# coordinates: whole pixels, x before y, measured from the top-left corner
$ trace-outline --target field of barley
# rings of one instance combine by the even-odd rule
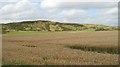
[[[3,35],[2,54],[2,61],[3,65],[117,65],[118,63],[118,32],[116,31],[100,31],[98,32],[60,32],[56,33],[54,32],[39,34],[18,34],[13,35],[11,34],[5,34]]]

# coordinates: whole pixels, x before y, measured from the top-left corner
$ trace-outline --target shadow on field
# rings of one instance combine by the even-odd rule
[[[89,46],[84,46],[72,45],[67,45],[68,48],[81,50],[86,51],[91,51],[100,53],[104,53],[115,54],[120,54],[120,50],[119,52],[117,47],[116,49],[114,46],[114,48],[110,47],[112,48],[108,47],[110,48],[105,47],[107,48],[103,47],[99,47]]]

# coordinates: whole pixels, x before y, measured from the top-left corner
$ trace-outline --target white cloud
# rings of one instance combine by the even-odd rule
[[[101,24],[112,25],[116,25],[117,23],[117,13],[118,15],[117,10],[118,10],[117,7],[118,7],[117,2],[104,2],[101,0],[42,0],[41,3],[33,3],[29,0],[24,0],[20,1],[16,0],[10,0],[13,1],[17,1],[15,2],[9,2],[11,3],[6,2],[5,4],[0,4],[0,14],[2,14],[2,18],[0,20],[4,22],[19,21],[25,20],[29,20],[46,19],[56,21],[66,22],[79,23],[86,23]],[[91,10],[93,9],[96,11],[90,12],[88,11]],[[9,0],[5,0],[7,1]],[[107,1],[109,0],[107,0],[105,0]],[[111,1],[113,0],[110,0]],[[81,2],[82,1],[84,2]]]
[[[4,6],[0,9],[0,14],[1,12],[4,16],[4,14],[9,14],[14,13],[21,12],[29,10],[37,9],[38,5],[34,3],[32,3],[27,0],[21,0],[23,1],[19,1],[18,3],[9,4]]]
[[[109,25],[113,26],[114,25],[118,25],[118,11],[117,7],[113,8],[100,9],[96,11],[96,16],[89,17],[88,21],[86,21],[86,23],[99,24]]]
[[[0,2],[18,2],[20,0],[0,0]]]
[[[65,10],[61,11],[62,12],[55,16],[62,19],[64,20],[62,21],[64,21],[67,22],[65,21],[70,22],[77,22],[75,23],[81,22],[85,19],[88,18],[87,12],[83,10],[80,10],[73,9],[69,10]]]
[[[114,19],[116,19],[114,18],[118,19],[118,8],[116,7],[114,8],[110,8],[102,9],[98,11],[96,12],[98,12],[97,16],[100,17],[105,17],[109,19],[110,17]]]
[[[118,2],[120,0],[43,0],[43,2],[52,2],[50,1],[55,2]]]
[[[102,8],[109,8],[117,6],[117,3],[115,2],[108,2],[106,6],[106,2],[104,2],[100,0],[45,0],[41,2],[41,7],[46,9],[59,8],[65,8],[66,9],[71,8],[75,8],[82,9],[80,8],[84,9],[95,8],[99,8],[97,9]]]
[[[33,3],[28,0],[23,0],[18,2],[13,3],[9,3],[3,6],[0,10],[0,15],[2,16],[1,19],[0,17],[1,21],[7,22],[12,21],[18,21],[27,20],[30,19],[28,20],[34,19],[32,20],[37,19],[41,17],[40,15],[41,11],[39,10],[40,8],[39,3]]]
[[[110,14],[117,15],[118,13],[118,8],[116,7],[114,8],[112,8],[105,13],[106,14]]]

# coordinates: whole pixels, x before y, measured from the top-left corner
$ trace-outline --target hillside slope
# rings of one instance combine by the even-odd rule
[[[117,27],[109,26],[94,24],[82,24],[68,23],[63,23],[50,21],[42,20],[39,20],[35,21],[30,21],[16,22],[12,23],[2,24],[2,30],[13,31],[77,31],[88,30],[101,31],[116,30],[117,30]]]

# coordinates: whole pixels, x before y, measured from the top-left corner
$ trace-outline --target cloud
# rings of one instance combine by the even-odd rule
[[[0,4],[0,16],[1,14],[2,18],[0,18],[1,21],[6,22],[21,21],[25,20],[29,20],[46,19],[55,21],[66,22],[78,23],[85,24],[83,23],[92,24],[98,24],[113,25],[117,25],[117,21],[118,17],[117,18],[118,11],[118,7],[117,2],[102,2],[102,0],[89,0],[91,2],[88,2],[88,0],[42,0],[40,2],[36,3],[33,2],[33,0],[24,0],[20,1],[14,0],[10,0],[13,1],[17,1],[15,2],[7,2],[3,4]],[[113,0],[109,0],[111,1]],[[81,2],[82,1],[84,2]]]
[[[0,2],[0,9],[5,5],[7,4],[4,2]]]
[[[77,0],[72,1],[74,0],[55,0],[57,1],[53,0],[45,0],[41,2],[41,7],[47,9],[53,9],[58,8],[63,9],[61,8],[66,9],[67,9],[71,8],[69,9],[74,8],[83,9],[96,8],[100,9],[105,8],[109,8],[118,6],[117,5],[117,3],[112,2],[108,2],[106,5],[106,2],[102,2],[101,0],[83,0],[85,1]]]
[[[91,15],[86,19],[87,20],[83,22],[85,23],[96,24],[98,24],[110,25],[111,26],[118,25],[118,10],[115,6],[115,8],[111,8],[101,9],[97,9],[95,12],[95,16],[91,16]]]
[[[119,0],[52,0],[56,2],[57,1],[57,2],[61,2],[62,1],[62,2],[68,2],[69,1],[69,2],[119,2]],[[0,2],[17,2],[21,0],[0,0]],[[28,0],[33,2],[39,2],[44,0]],[[50,0],[50,1],[52,1]],[[49,0],[48,0],[49,1]]]
[[[88,18],[87,12],[83,10],[80,10],[73,9],[69,10],[63,10],[59,13],[51,15],[52,18],[54,19],[58,18],[56,19],[59,19],[64,22],[73,22],[71,23],[75,22],[74,23],[82,22],[82,20]]]
[[[62,21],[67,22],[83,23],[99,24],[110,25],[117,25],[118,23],[118,6],[116,2],[91,2],[93,3],[87,2],[63,2],[59,1],[61,2],[56,1],[58,2],[54,1],[55,2],[51,1],[51,3],[47,4],[50,0],[48,1],[49,0],[44,0],[42,4],[41,2],[41,7],[45,9],[47,9],[49,10],[47,11],[52,10],[56,9],[54,10],[60,9],[58,10],[62,9],[61,10],[58,14],[53,14],[51,17],[51,18],[56,20],[56,18],[61,20],[62,18]],[[95,13],[93,12],[89,13],[89,10],[93,10],[94,9],[96,10]],[[95,14],[96,14],[95,16],[91,16],[91,15]]]
[[[2,23],[7,23],[17,21],[30,20],[34,20],[39,19],[44,17],[43,13],[40,9],[39,3],[35,3],[31,2],[28,0],[21,0],[23,1],[14,2],[10,3],[12,2],[8,3],[8,2],[4,5],[1,7],[0,11],[0,15],[1,15],[0,19]]]
[[[18,2],[20,0],[0,0],[0,2]]]
[[[116,7],[114,8],[112,8],[105,13],[105,14],[109,14],[116,15],[118,14],[118,8]]]
[[[114,18],[112,19],[118,19],[118,8],[116,7],[113,8],[110,8],[102,9],[98,11],[96,12],[98,12],[97,17],[102,17],[105,18],[103,17],[110,19]]]
[[[37,9],[38,5],[34,3],[32,3],[27,0],[24,0],[20,1],[18,3],[14,3],[3,6],[0,10],[0,14],[1,12],[4,16],[4,14],[8,14],[20,12],[31,10]]]

